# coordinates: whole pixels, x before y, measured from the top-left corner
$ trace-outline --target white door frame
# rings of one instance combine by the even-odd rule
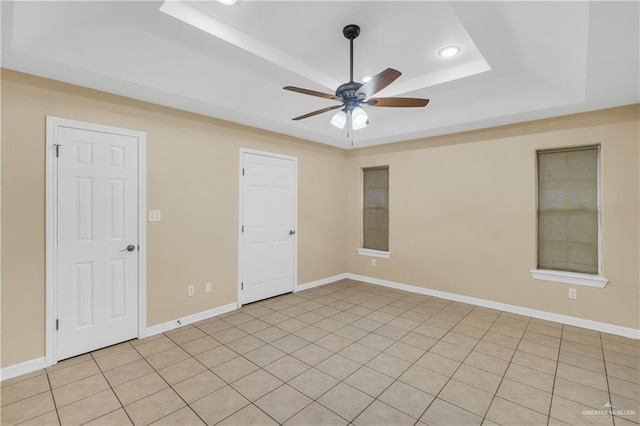
[[[58,241],[57,226],[58,198],[57,194],[58,180],[58,167],[56,159],[56,143],[59,128],[68,128],[109,133],[137,138],[138,144],[138,239],[139,243],[138,260],[138,338],[144,338],[146,331],[146,258],[147,254],[146,245],[146,132],[137,131],[55,117],[47,115],[46,120],[46,315],[46,346],[45,351],[46,365],[50,366],[56,363],[57,345],[56,320],[58,316],[57,295],[58,289],[57,274]]]
[[[243,247],[242,242],[243,234],[242,230],[243,220],[243,161],[245,153],[250,154],[260,155],[293,161],[294,169],[294,210],[293,214],[294,228],[297,232],[298,227],[297,222],[298,205],[297,200],[297,188],[298,178],[297,174],[298,166],[298,161],[297,157],[246,148],[240,147],[239,160],[239,199],[238,222],[238,271],[237,294],[237,306],[239,309],[242,305],[241,292],[243,264]],[[297,286],[297,270],[298,256],[297,243],[298,239],[296,233],[296,238],[293,239],[294,264],[293,279],[293,285],[291,291],[294,292]]]

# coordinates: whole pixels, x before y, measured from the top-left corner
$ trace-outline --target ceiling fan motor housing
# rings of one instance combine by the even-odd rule
[[[351,100],[355,101],[361,99],[355,93],[359,90],[363,83],[353,82],[355,81],[350,81],[339,86],[336,91],[336,95],[342,98],[346,102]]]

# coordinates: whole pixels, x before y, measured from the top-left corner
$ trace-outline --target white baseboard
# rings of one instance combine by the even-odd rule
[[[316,287],[328,284],[345,279],[346,279],[348,274],[345,273],[337,275],[318,280],[299,285],[296,287],[295,292],[306,290]]]
[[[237,303],[233,303],[215,308],[187,316],[179,319],[163,323],[146,328],[146,337],[162,333],[186,325],[211,318],[237,309],[238,307]]]
[[[638,340],[640,337],[640,330],[559,314],[513,305],[451,293],[375,278],[354,274],[347,273],[346,278],[363,282],[406,291],[474,305],[532,317],[607,333]]]
[[[469,304],[527,316],[621,336],[633,339],[640,340],[640,330],[574,317],[477,298],[420,287],[356,274],[344,273],[300,285],[296,287],[296,292],[328,284],[345,279],[349,279],[382,286]],[[146,336],[150,336],[220,315],[237,309],[237,303],[233,303],[178,319],[146,328]],[[47,366],[45,356],[0,369],[0,381],[6,380],[36,371]]]
[[[41,357],[10,366],[0,369],[0,381],[6,380],[26,374],[42,369],[46,367],[46,357]]]
[[[237,309],[237,302],[198,313],[176,320],[167,322],[146,328],[146,332],[144,337],[147,337],[177,328],[181,326],[190,324],[217,316]],[[15,377],[33,372],[47,367],[46,358],[41,357],[35,359],[10,366],[0,369],[0,381],[7,380]]]

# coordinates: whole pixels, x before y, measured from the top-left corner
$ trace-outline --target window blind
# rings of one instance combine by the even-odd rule
[[[384,251],[388,251],[389,247],[388,243],[389,237],[389,207],[388,203],[389,185],[389,171],[388,167],[379,167],[363,169],[363,247],[368,249]]]
[[[543,151],[538,151],[538,268],[592,274],[598,274],[599,267],[598,166],[599,147],[592,146],[574,149]]]

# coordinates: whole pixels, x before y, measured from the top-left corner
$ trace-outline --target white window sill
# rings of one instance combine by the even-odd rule
[[[359,255],[373,257],[389,259],[391,257],[391,253],[388,251],[382,251],[363,248],[358,248],[357,251]]]
[[[565,283],[597,288],[604,288],[609,280],[602,276],[589,274],[550,270],[530,270],[531,273],[534,279],[548,281]]]

